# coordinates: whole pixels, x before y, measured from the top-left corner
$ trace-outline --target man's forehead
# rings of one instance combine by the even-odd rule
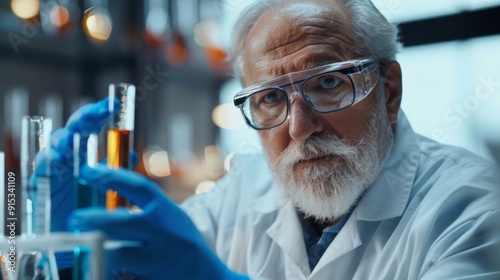
[[[289,35],[287,31],[296,31],[307,33],[309,28],[312,33],[314,28],[330,28],[342,31],[350,26],[345,9],[335,1],[308,0],[292,1],[283,1],[278,3],[264,11],[250,31],[249,37],[258,38],[263,34],[269,34],[274,35],[269,39],[283,39],[284,36]],[[291,35],[289,38],[294,39]]]
[[[279,76],[291,72],[312,68],[326,64],[351,58],[347,53],[354,42],[350,25],[346,18],[344,10],[338,5],[334,5],[335,1],[328,1],[329,7],[317,1],[285,1],[270,8],[261,15],[249,33],[245,47],[245,77],[252,72],[261,76],[258,80]]]
[[[245,49],[248,51],[254,51],[262,53],[270,52],[276,50],[280,56],[280,48],[288,46],[293,46],[297,48],[305,47],[308,43],[305,36],[314,37],[317,39],[328,39],[323,37],[331,37],[338,36],[349,37],[352,32],[351,27],[344,8],[335,1],[313,0],[293,0],[279,2],[262,13],[251,29],[248,35]],[[290,52],[290,47],[285,49]]]

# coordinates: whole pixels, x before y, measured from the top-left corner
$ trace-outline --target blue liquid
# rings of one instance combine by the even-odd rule
[[[86,182],[83,180],[75,179],[75,183],[74,202],[74,207],[75,209],[79,209],[89,207],[94,207],[98,206],[98,203],[97,190],[94,189],[86,185]]]
[[[89,254],[90,252],[85,248],[79,247],[75,247],[73,251],[74,255],[74,265],[72,273],[72,280],[83,280],[88,279],[87,274],[89,270]]]

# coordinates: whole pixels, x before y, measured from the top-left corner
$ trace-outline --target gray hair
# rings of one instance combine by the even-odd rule
[[[382,65],[394,59],[402,44],[398,41],[398,27],[390,23],[379,11],[370,0],[331,0],[334,1],[339,1],[345,8],[351,21],[353,34],[360,44],[355,45],[356,53],[362,53],[377,58]],[[229,59],[232,64],[236,76],[242,82],[244,77],[243,72],[244,67],[243,63],[244,49],[247,37],[251,29],[262,13],[271,7],[287,0],[257,0],[243,11],[233,27],[232,35],[232,39],[229,50]]]

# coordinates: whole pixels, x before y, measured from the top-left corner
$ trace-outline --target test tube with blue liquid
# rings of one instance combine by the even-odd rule
[[[78,209],[98,206],[98,193],[96,189],[86,185],[86,181],[80,180],[80,169],[84,163],[85,164],[92,168],[97,164],[98,142],[98,134],[90,134],[87,141],[83,141],[81,133],[75,133],[73,137],[73,156],[74,194],[74,208]],[[77,246],[73,249],[74,263],[72,274],[72,280],[80,280],[89,279],[89,264],[88,264],[90,253],[86,247]]]
[[[86,182],[80,180],[80,169],[83,163],[93,168],[97,163],[97,150],[98,134],[90,134],[87,141],[82,141],[80,133],[75,133],[73,137],[73,161],[74,183],[75,190],[74,195],[74,208],[78,209],[90,207],[98,207],[98,195],[97,190],[86,185]]]

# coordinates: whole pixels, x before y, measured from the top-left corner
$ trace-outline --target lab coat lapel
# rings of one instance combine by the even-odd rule
[[[306,278],[310,273],[309,264],[302,233],[302,229],[295,210],[291,202],[289,200],[278,212],[276,219],[266,232],[269,236],[281,249],[286,254],[285,265],[285,270],[288,275],[294,275],[294,279]],[[300,278],[296,276],[298,273],[302,274]]]
[[[343,228],[335,238],[329,246],[319,261],[311,275],[312,279],[316,273],[321,270],[329,264],[340,258],[344,255],[359,247],[362,243],[358,230],[357,219],[351,216],[343,227]]]
[[[273,220],[271,224],[267,227],[266,233],[272,241],[281,251],[285,255],[284,264],[285,279],[306,279],[310,272],[307,255],[303,238],[302,229],[295,209],[287,197],[281,186],[274,182],[268,193],[265,194],[250,205],[258,218],[252,223],[257,226],[261,226],[269,220]],[[279,255],[273,257],[281,257],[281,253]]]

